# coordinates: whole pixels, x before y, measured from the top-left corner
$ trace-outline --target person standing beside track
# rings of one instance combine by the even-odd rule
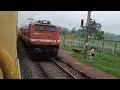
[[[92,63],[93,61],[93,56],[95,55],[95,51],[93,47],[91,47],[90,54],[90,59]]]

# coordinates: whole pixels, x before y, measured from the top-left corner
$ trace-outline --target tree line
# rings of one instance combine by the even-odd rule
[[[112,33],[106,32],[99,30],[97,30],[93,33],[89,33],[90,37],[91,36],[97,37],[97,35],[99,39],[109,40],[116,41],[120,41],[120,35],[116,35]],[[72,28],[71,30],[65,27],[59,26],[59,32],[61,36],[64,36],[66,34],[73,34],[71,35],[75,34],[77,36],[81,36],[79,37],[83,38],[85,37],[86,31],[84,29],[80,29]],[[103,37],[104,37],[104,38],[103,39]],[[96,39],[97,39],[97,38],[96,37]]]

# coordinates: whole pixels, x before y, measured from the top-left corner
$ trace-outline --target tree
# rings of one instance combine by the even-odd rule
[[[64,27],[62,28],[63,32],[63,36],[64,35],[69,33],[69,29]]]
[[[81,29],[77,29],[79,30],[76,30],[76,34],[81,37],[85,37],[85,30]]]
[[[59,31],[60,37],[62,34],[62,28],[63,27],[59,26]]]
[[[70,31],[71,33],[72,34],[76,34],[76,28],[74,28]]]
[[[98,44],[99,46],[99,41],[104,39],[104,31],[98,30],[97,29],[94,33],[94,39],[98,40]],[[98,50],[98,45],[97,48]]]
[[[120,35],[116,35],[112,33],[107,32],[105,33],[104,34],[104,39],[106,40],[119,41],[120,41]]]
[[[76,30],[76,34],[80,37],[81,31],[81,29],[77,29],[79,30]]]
[[[69,33],[69,29],[68,28],[59,26],[59,31],[60,35],[64,35]]]

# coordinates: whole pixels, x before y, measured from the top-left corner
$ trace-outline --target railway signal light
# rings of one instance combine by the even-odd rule
[[[93,23],[94,24],[96,24],[95,19]]]
[[[83,27],[84,18],[83,20],[82,18],[81,23],[81,27]]]
[[[37,21],[40,23],[41,23],[41,20]]]

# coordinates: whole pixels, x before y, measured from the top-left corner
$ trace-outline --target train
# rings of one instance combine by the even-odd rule
[[[59,35],[59,29],[57,25],[55,25],[51,24],[51,22],[47,20],[35,20],[37,21],[33,21],[28,24],[28,25],[23,27],[18,30],[18,37],[26,44],[25,47],[26,45],[28,49],[31,54],[32,55],[44,57],[57,57],[58,52],[60,44]]]

